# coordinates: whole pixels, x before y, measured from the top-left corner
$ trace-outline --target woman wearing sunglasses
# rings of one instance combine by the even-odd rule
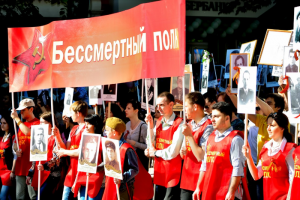
[[[294,167],[294,163],[292,155],[294,150],[296,146],[292,141],[292,136],[288,130],[288,126],[289,122],[287,116],[281,113],[272,113],[267,117],[268,129],[267,127],[268,135],[272,139],[265,144],[262,149],[259,156],[260,161],[256,167],[251,156],[251,151],[249,145],[243,147],[243,152],[247,160],[249,170],[254,180],[259,180],[263,175],[263,185],[264,199],[272,200],[285,199],[287,198],[288,191],[293,178]]]

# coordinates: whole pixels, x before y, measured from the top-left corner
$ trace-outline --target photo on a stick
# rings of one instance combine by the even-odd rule
[[[294,118],[300,114],[300,73],[287,73],[286,75],[289,77],[288,82],[289,80],[288,99],[288,108],[289,108],[288,112],[290,123],[300,123],[300,118]]]
[[[104,164],[105,174],[107,176],[115,178],[122,180],[123,178],[122,172],[120,155],[119,144],[119,140],[116,140],[102,137],[102,147]]]
[[[30,161],[43,161],[47,160],[48,140],[49,126],[48,124],[46,125],[35,125],[31,126],[31,130],[30,147]]]
[[[105,101],[116,101],[117,99],[117,84],[111,84],[107,85],[104,85],[102,91],[101,89],[102,93],[102,100]]]
[[[267,70],[266,81],[266,87],[278,87],[279,85],[278,83],[279,77],[276,77],[272,75],[273,71],[273,66],[267,66]]]
[[[97,104],[98,105],[102,105],[102,101],[103,103],[101,96],[101,94],[102,86],[100,85],[96,86],[89,86],[89,105],[93,105]]]
[[[209,64],[208,80],[208,84],[207,87],[212,88],[210,87],[214,87],[218,84],[216,71],[215,66],[214,59],[212,56],[211,60],[212,59],[210,63]],[[213,55],[212,53],[211,55]]]
[[[219,89],[221,92],[225,92],[226,89],[228,84],[228,78],[225,77],[225,73],[226,69],[225,66],[221,66],[220,76]]]
[[[155,104],[156,100],[155,97],[156,91],[155,82],[155,78],[151,78],[149,79],[143,79],[142,82],[142,94],[141,98],[142,102],[141,107],[142,108],[146,110],[146,96],[145,87],[145,83],[146,81],[146,86],[148,94],[148,105],[150,109],[151,112],[155,112]]]
[[[286,75],[286,73],[298,73],[299,71],[299,62],[295,60],[294,54],[293,47],[289,46],[285,46],[287,47],[284,47],[284,52],[283,69],[283,74]]]
[[[272,75],[272,76],[276,77],[280,77],[283,73],[283,68],[280,66],[273,66]]]
[[[254,53],[256,46],[257,40],[255,40],[250,42],[244,43],[241,45],[240,53],[250,53],[250,60],[249,65],[251,65],[253,58]]]
[[[173,107],[173,110],[176,111],[182,111],[183,109],[183,77],[179,76],[181,77],[171,77],[170,92],[174,97],[175,99],[175,103]],[[190,72],[185,72],[184,77],[184,84],[185,94],[188,94],[191,90],[192,73]]]
[[[203,94],[207,92],[208,84],[209,68],[210,64],[210,60],[208,58],[207,60],[203,62],[202,74],[201,81],[201,93]],[[214,71],[213,73],[215,73]]]
[[[230,75],[229,82],[231,89],[231,93],[237,94],[237,89],[238,87],[236,81],[238,80],[233,80],[233,78],[238,71],[239,70],[234,69],[234,67],[250,66],[249,65],[249,53],[241,53],[237,54],[230,54]]]
[[[69,117],[71,117],[71,113],[70,108],[72,104],[73,100],[74,88],[67,87],[66,89],[65,87],[65,91],[64,106],[63,115],[65,115]]]
[[[257,67],[241,67],[238,85],[238,103],[237,108],[238,108],[237,112],[240,113],[255,114],[256,100],[256,77]]]
[[[295,51],[300,49],[300,6],[294,8],[294,22],[293,37],[294,37],[293,40],[293,50]]]
[[[101,135],[98,134],[84,133],[83,132],[82,137],[80,143],[79,153],[78,162],[78,171],[90,173],[96,173],[97,171],[98,160],[100,143],[100,139]]]

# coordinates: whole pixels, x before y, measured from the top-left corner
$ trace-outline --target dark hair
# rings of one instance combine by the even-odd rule
[[[216,99],[218,99],[221,95],[225,100],[226,93],[224,92],[219,92],[221,93],[217,94]]]
[[[300,15],[300,10],[297,15],[296,19],[298,19]]]
[[[289,142],[293,142],[293,138],[289,131],[288,127],[289,123],[288,117],[284,114],[280,112],[276,112],[278,113],[273,113],[269,114],[268,119],[267,117],[267,121],[270,117],[271,118],[277,122],[278,126],[284,129],[283,133],[283,137],[285,137],[288,143]]]
[[[101,119],[97,114],[91,114],[93,115],[89,115],[84,118],[84,121],[90,123],[92,125],[94,125],[94,132],[97,134],[102,134],[103,121]]]
[[[275,103],[275,107],[280,107],[280,110],[277,111],[282,113],[284,109],[285,105],[284,98],[278,94],[274,93],[271,93],[267,95],[266,98],[266,99],[269,98],[273,98],[273,99]]]
[[[110,110],[114,117],[116,117],[122,119],[124,122],[125,120],[124,121],[125,117],[125,116],[121,109],[117,104],[111,103],[111,110]]]
[[[10,136],[14,135],[14,128],[13,121],[9,114],[8,113],[4,113],[6,114],[3,114],[1,119],[4,118],[9,127],[9,133],[12,135]]]
[[[216,93],[214,93],[209,91],[203,95],[204,100],[206,99],[209,101],[207,102],[213,103],[214,101],[217,102]]]
[[[230,104],[229,104],[225,102],[219,102],[217,103],[212,106],[212,110],[217,110],[219,111],[226,116],[229,116],[230,117],[230,121],[231,123],[232,116],[232,112]]]
[[[128,104],[131,104],[134,110],[138,109],[139,111],[141,107],[140,102],[139,102],[136,100],[132,99],[130,100],[126,103],[126,107]]]
[[[167,101],[167,103],[174,102],[175,102],[174,96],[169,92],[163,92],[159,94],[158,97],[159,98],[166,97]]]
[[[234,62],[235,66],[237,66],[236,62],[238,61],[236,60],[242,59],[243,65],[245,64],[244,58],[240,55],[236,57],[238,58],[235,59],[235,64]]]
[[[40,117],[41,118],[50,123],[51,123],[52,127],[54,127],[52,123],[52,116],[51,112],[45,112],[41,114]],[[54,115],[55,126],[58,127],[58,123],[56,118]]]
[[[200,106],[202,108],[204,108],[205,104],[204,98],[203,97],[201,93],[197,91],[198,92],[192,92],[186,95],[186,100],[189,100],[191,104],[196,104]]]

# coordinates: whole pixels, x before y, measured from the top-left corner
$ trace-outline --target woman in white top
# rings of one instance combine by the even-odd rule
[[[289,133],[288,128],[289,121],[287,117],[282,113],[271,113],[267,119],[268,126],[267,130],[271,140],[266,143],[263,147],[259,156],[259,161],[256,167],[251,156],[251,151],[249,145],[243,147],[243,152],[247,159],[249,170],[254,180],[257,180],[263,177],[263,185],[264,199],[274,200],[281,199],[286,199],[293,177],[294,167],[294,163],[292,155],[295,148],[296,144],[292,143],[292,135]]]

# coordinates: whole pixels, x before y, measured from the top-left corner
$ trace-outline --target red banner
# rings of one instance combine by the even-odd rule
[[[10,92],[34,90],[47,88],[74,87],[110,84],[134,81],[139,79],[178,76],[182,76],[184,72],[185,58],[185,0],[164,0],[155,2],[143,4],[125,11],[110,15],[98,17],[72,20],[56,21],[44,26],[25,28],[8,28],[9,62],[9,72]]]

